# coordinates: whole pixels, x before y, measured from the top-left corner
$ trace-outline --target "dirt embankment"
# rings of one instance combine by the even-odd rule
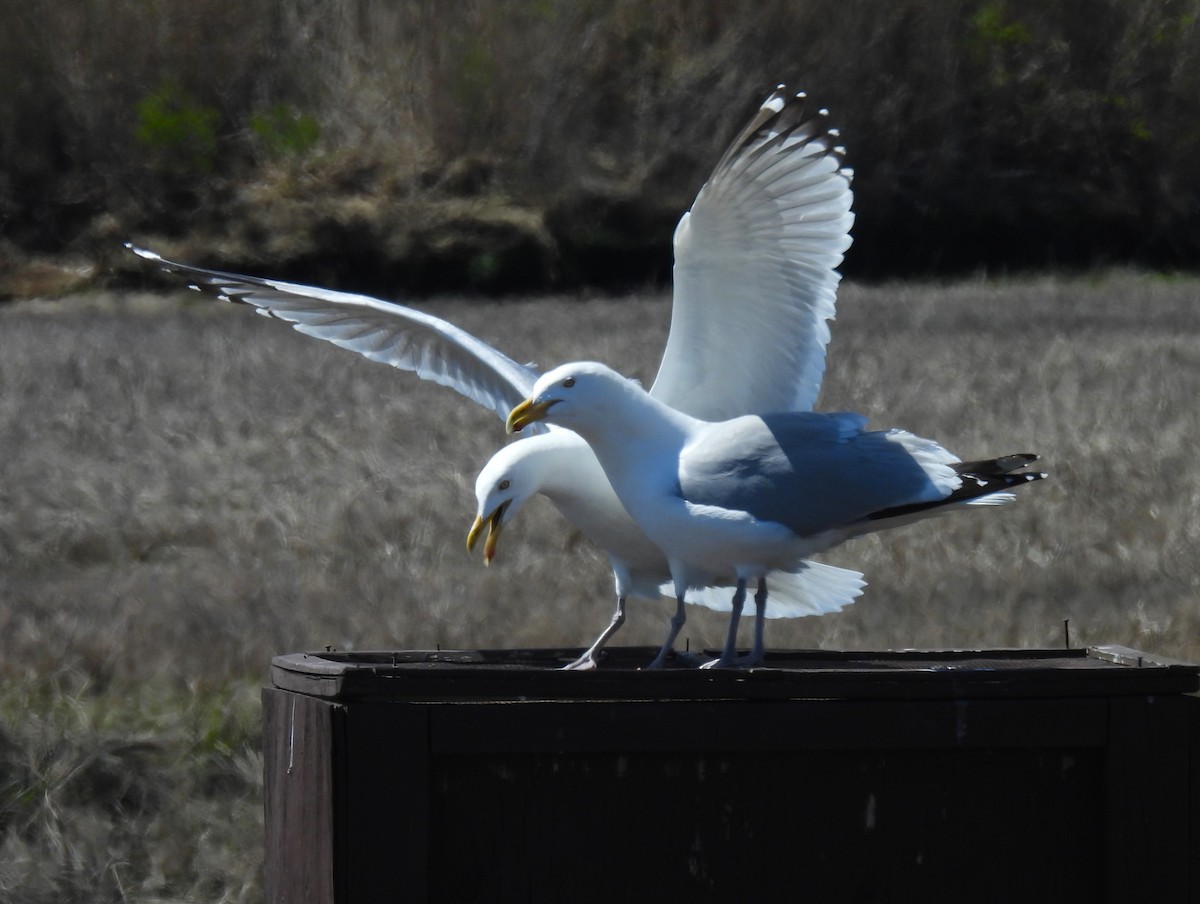
[[[0,298],[56,297],[99,285],[140,285],[151,271],[122,247],[125,240],[146,246],[166,256],[196,264],[349,290],[394,296],[422,297],[440,293],[495,295],[586,288],[621,292],[669,280],[671,234],[683,205],[623,191],[574,190],[542,202],[512,198],[494,183],[492,164],[481,160],[461,160],[440,170],[403,181],[376,167],[346,173],[319,173],[280,169],[265,179],[230,190],[216,215],[209,208],[181,218],[178,231],[137,227],[110,213],[95,219],[69,252],[57,255],[25,254],[12,245],[0,248]]]
[[[667,280],[671,229],[736,131],[777,82],[805,90],[839,130],[855,175],[855,243],[843,271],[854,278],[911,278],[1114,265],[1194,270],[1200,260],[1200,131],[1187,125],[1200,119],[1200,0],[1153,4],[1097,0],[1082,17],[1060,4],[903,0],[883,5],[826,0],[745,4],[658,0],[374,4],[352,2],[236,4],[215,0],[139,5],[85,1],[16,16],[0,37],[0,136],[0,297],[59,294],[102,280],[115,285],[142,277],[121,243],[132,240],[191,262],[388,295],[628,289]]]

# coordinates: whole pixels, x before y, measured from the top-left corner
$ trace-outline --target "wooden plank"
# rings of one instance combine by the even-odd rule
[[[1107,771],[1107,849],[1106,900],[1186,901],[1197,852],[1190,838],[1191,703],[1186,697],[1119,697],[1110,700],[1110,736]]]
[[[298,654],[274,660],[272,680],[305,693],[276,688],[263,691],[268,902],[572,901],[781,899],[844,900],[1192,900],[1200,904],[1200,701],[1182,694],[1200,683],[1200,668],[1111,647],[1086,650],[885,652],[775,651],[767,668],[740,672],[636,671],[645,650],[620,647],[600,671],[582,674],[555,671],[562,650]]]
[[[1105,771],[1102,750],[1083,751],[1011,750],[875,750],[850,755],[836,750],[635,752],[624,755],[559,754],[449,755],[435,758],[431,843],[432,873],[441,901],[542,902],[680,901],[701,902],[810,900],[824,902],[1034,901],[1093,902],[1102,893],[1103,800],[1096,792]]]
[[[1088,648],[1088,657],[1100,661],[1105,661],[1138,668],[1169,668],[1182,667],[1186,669],[1196,669],[1195,665],[1182,660],[1176,659],[1158,654],[1151,654],[1121,645],[1102,645]]]
[[[265,900],[270,904],[335,904],[334,877],[334,792],[332,762],[335,705],[320,700],[269,688],[262,691],[263,721],[265,834]]]
[[[1188,727],[1189,784],[1188,805],[1190,816],[1188,830],[1189,901],[1193,904],[1200,904],[1200,697],[1190,696],[1184,698]]]
[[[655,673],[637,670],[652,654],[640,648],[615,648],[600,669],[585,673],[557,671],[557,667],[572,651],[551,650],[296,654],[275,658],[271,675],[276,686],[338,699],[626,699],[877,699],[1095,696],[1186,693],[1200,688],[1200,667],[1177,663],[1160,663],[1137,651],[1114,652],[1117,648],[1040,651],[916,651],[849,653],[822,651],[772,651],[766,667],[749,670],[666,669]]]
[[[429,707],[420,705],[357,703],[347,711],[342,738],[337,750],[336,769],[341,790],[338,813],[339,901],[354,902],[390,901],[399,904],[421,904],[437,898],[430,895],[428,879],[429,769]]]
[[[845,750],[1006,747],[1080,748],[1101,746],[1107,742],[1108,708],[1103,699],[1014,701],[994,700],[933,701],[841,701],[598,703],[457,704],[430,708],[433,753],[622,752],[677,750]]]

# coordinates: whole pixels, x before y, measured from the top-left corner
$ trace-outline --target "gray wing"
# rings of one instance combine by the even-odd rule
[[[478,338],[444,320],[401,305],[368,297],[279,281],[200,268],[165,260],[156,253],[127,244],[129,250],[175,275],[186,278],[192,288],[232,302],[250,305],[263,314],[292,324],[296,330],[450,388],[494,412],[502,421],[513,407],[528,396],[539,374],[535,368],[517,363]],[[545,432],[544,425],[534,424],[531,433]]]
[[[840,275],[836,270],[851,242],[851,172],[843,166],[844,151],[827,121],[827,111],[813,109],[802,94],[791,95],[782,86],[771,95],[726,152],[676,229],[673,307],[669,337],[652,394],[661,401],[702,420],[721,420],[749,413],[812,410],[821,385]]]
[[[854,413],[824,414],[800,412],[762,417],[747,416],[712,426],[682,452],[679,473],[681,494],[690,502],[748,513],[759,519],[781,523],[803,537],[852,524],[881,509],[942,499],[961,482],[950,465],[954,457],[936,444],[900,431],[864,431],[865,418]]]

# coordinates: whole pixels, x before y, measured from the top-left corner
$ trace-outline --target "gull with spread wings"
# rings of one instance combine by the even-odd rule
[[[840,277],[837,270],[851,241],[852,177],[826,111],[780,86],[767,98],[721,158],[675,230],[671,323],[663,360],[649,394],[664,405],[693,417],[714,420],[755,413],[812,410],[820,388]],[[206,292],[292,324],[296,330],[449,387],[503,417],[532,391],[539,374],[450,323],[408,307],[364,296],[188,266],[131,245],[131,250]],[[467,541],[471,549],[485,530],[484,561],[491,561],[501,532],[529,497],[541,492],[588,538],[606,551],[613,569],[617,601],[612,620],[592,646],[566,668],[594,668],[599,650],[624,622],[627,597],[678,596],[670,631],[653,665],[664,663],[685,620],[684,597],[674,593],[668,559],[626,512],[587,442],[571,431],[532,424],[528,436],[501,449],[482,469],[476,485],[478,512]],[[771,603],[760,616],[790,617],[839,611],[860,595],[865,582],[857,572],[805,560],[767,578]],[[727,612],[737,574],[720,568],[695,579],[686,601]],[[731,337],[746,353],[730,354]]]
[[[1037,458],[1023,453],[980,462],[962,462],[938,444],[902,430],[867,431],[865,416],[853,413],[819,413],[807,410],[745,415],[729,419],[701,419],[673,409],[606,366],[592,361],[558,366],[540,377],[529,398],[513,409],[506,423],[511,432],[545,420],[576,431],[589,443],[617,495],[637,524],[667,557],[679,606],[690,587],[712,585],[714,574],[736,576],[729,629],[722,655],[708,666],[751,666],[763,661],[763,622],[769,603],[768,576],[804,571],[811,556],[862,534],[968,507],[1012,502],[1011,489],[1043,478],[1044,474],[1021,470]],[[757,583],[754,645],[748,657],[737,656],[737,629],[749,582]]]

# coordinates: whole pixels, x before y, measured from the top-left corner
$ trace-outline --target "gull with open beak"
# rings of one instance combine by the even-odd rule
[[[469,552],[473,552],[479,536],[486,524],[487,534],[483,549],[485,565],[489,565],[495,556],[496,545],[505,522],[504,517],[511,504],[510,500],[499,504],[492,512],[485,521],[483,517],[478,515],[468,533],[466,544]]]
[[[652,396],[695,417],[724,418],[752,412],[812,408],[820,388],[840,275],[837,270],[851,241],[851,175],[827,112],[781,86],[767,97],[719,160],[674,233],[674,282],[670,331]],[[503,417],[530,392],[540,373],[449,323],[415,309],[369,297],[188,266],[135,247],[133,251],[205,292],[292,324],[298,331],[449,387]],[[537,422],[523,432],[531,435],[501,449],[482,470],[476,485],[477,515],[467,539],[473,549],[486,529],[484,560],[494,559],[500,534],[530,496],[544,494],[573,525],[606,552],[613,570],[617,604],[610,623],[592,645],[566,668],[593,668],[600,649],[624,621],[628,597],[660,598],[671,577],[666,558],[627,514],[587,444],[576,434]],[[769,617],[791,617],[836,612],[859,596],[864,582],[857,572],[814,563],[797,573],[772,576]],[[719,586],[691,591],[688,602],[728,611],[730,594]],[[657,663],[663,663],[686,616],[679,603]],[[735,334],[754,354],[729,356],[728,338]]]

